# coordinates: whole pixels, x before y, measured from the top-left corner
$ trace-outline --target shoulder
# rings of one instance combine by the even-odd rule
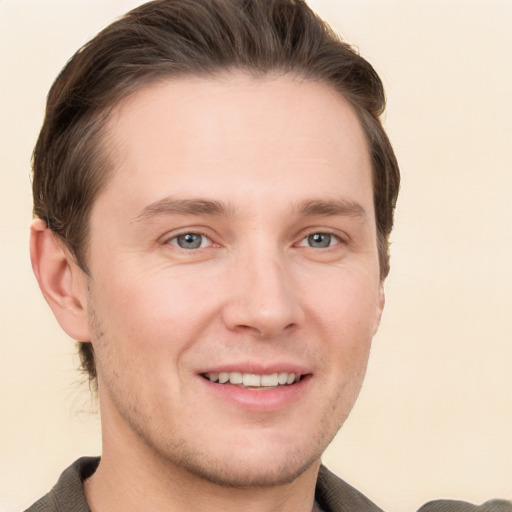
[[[417,512],[512,512],[512,502],[508,501],[495,499],[488,501],[481,505],[474,505],[465,501],[451,500],[437,500],[429,502],[422,506]]]
[[[316,486],[315,497],[322,509],[326,512],[384,512],[380,508],[360,492],[332,473],[325,467],[321,465]]]
[[[323,466],[321,466],[318,477],[315,497],[322,510],[326,512],[382,512],[384,511],[360,492],[329,471]],[[481,505],[474,505],[468,502],[453,500],[435,500],[427,503],[420,508],[417,512],[512,512],[512,502],[503,500],[491,500]]]
[[[95,472],[99,462],[99,457],[83,457],[76,461],[62,473],[58,481],[51,491],[36,502],[24,512],[90,512],[83,489],[83,481]]]

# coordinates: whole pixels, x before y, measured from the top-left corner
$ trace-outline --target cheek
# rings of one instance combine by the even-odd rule
[[[319,333],[323,339],[324,347],[324,352],[329,358],[331,365],[325,366],[329,374],[329,379],[339,385],[352,387],[354,392],[358,390],[365,372],[371,346],[375,324],[379,309],[378,296],[378,286],[373,279],[361,273],[357,278],[352,274],[350,279],[341,276],[337,279],[332,279],[322,292],[318,289],[308,295],[308,305],[309,315],[313,325],[319,326]],[[318,333],[312,332],[313,337]]]
[[[95,294],[94,301],[98,317],[105,319],[105,327],[110,343],[116,342],[120,345],[119,350],[142,352],[141,357],[151,359],[155,354],[160,355],[170,352],[174,354],[186,348],[194,339],[214,313],[214,308],[211,302],[211,286],[207,286],[207,281],[196,276],[180,276],[175,272],[122,272],[118,271],[110,273],[111,279],[105,278],[102,285],[97,285],[96,289],[102,292]]]
[[[329,280],[324,281],[324,287],[311,290],[306,294],[307,300],[307,307],[315,317],[321,321],[323,326],[333,334],[337,333],[341,338],[348,343],[372,337],[376,318],[379,312],[379,289],[376,280],[364,274],[356,276],[335,276]]]

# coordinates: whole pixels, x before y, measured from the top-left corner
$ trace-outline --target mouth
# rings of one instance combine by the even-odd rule
[[[304,376],[300,374],[296,373],[279,372],[270,374],[260,374],[236,372],[207,372],[202,374],[202,377],[211,382],[222,385],[228,384],[243,388],[260,389],[275,389],[284,386],[289,386],[300,382]]]
[[[303,398],[311,387],[313,373],[308,372],[308,368],[293,367],[285,368],[292,365],[276,365],[271,369],[258,369],[256,365],[246,364],[242,367],[232,366],[228,368],[217,368],[213,371],[206,371],[198,374],[205,385],[204,389],[214,397],[230,407],[235,406],[235,410],[256,413],[274,413],[302,403]]]

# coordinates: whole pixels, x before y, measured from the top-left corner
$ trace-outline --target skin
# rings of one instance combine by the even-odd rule
[[[365,138],[353,109],[339,94],[326,85],[281,76],[255,79],[239,73],[221,79],[181,78],[144,88],[120,104],[107,129],[114,146],[114,175],[95,201],[91,215],[88,260],[91,277],[85,276],[39,220],[32,227],[32,260],[42,289],[63,328],[74,338],[91,341],[96,353],[103,438],[103,456],[97,472],[86,482],[85,491],[93,512],[104,510],[241,510],[268,511],[311,511],[321,454],[349,414],[362,384],[372,339],[380,320],[384,298],[379,272],[370,164]],[[207,381],[204,372],[238,370],[264,374],[293,370],[303,375],[301,382],[282,389],[236,388]],[[187,233],[195,234],[200,248],[182,247]]]

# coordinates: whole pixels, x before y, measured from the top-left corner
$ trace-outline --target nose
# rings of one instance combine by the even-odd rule
[[[225,326],[230,330],[245,334],[250,334],[260,338],[271,338],[294,330],[304,321],[304,312],[301,305],[297,287],[285,262],[276,254],[262,254],[261,250],[252,256],[243,258],[231,268],[228,286],[228,299],[225,304],[222,313],[222,318]]]

